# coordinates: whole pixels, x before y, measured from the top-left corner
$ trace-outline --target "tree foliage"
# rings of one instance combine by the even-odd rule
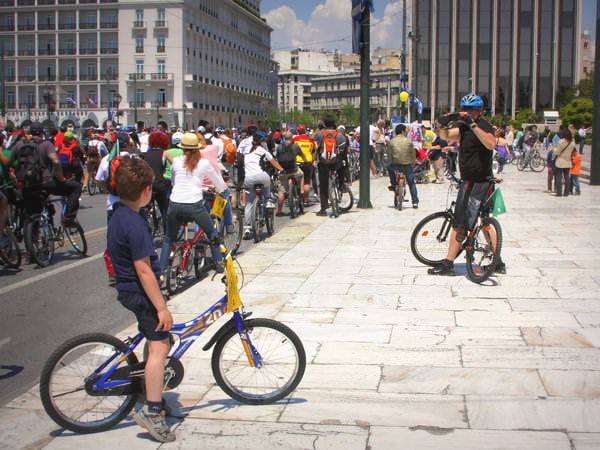
[[[593,101],[591,98],[583,97],[577,97],[560,109],[560,116],[563,124],[572,124],[577,128],[582,125],[587,126],[592,125],[593,113]]]

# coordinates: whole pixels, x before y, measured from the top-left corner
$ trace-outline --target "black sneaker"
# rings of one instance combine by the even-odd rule
[[[318,216],[327,216],[327,214],[325,210],[320,210],[315,214]]]
[[[391,185],[389,185],[388,188],[389,191],[395,191],[395,187]]]
[[[506,264],[502,261],[500,261],[497,265],[495,271],[493,272],[500,274],[505,274],[507,273],[506,268]]]
[[[431,268],[426,272],[431,275],[444,275],[453,276],[455,275],[453,262],[448,260],[449,259],[445,259],[437,265]]]

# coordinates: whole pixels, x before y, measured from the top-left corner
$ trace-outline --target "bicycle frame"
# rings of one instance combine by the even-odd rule
[[[263,365],[260,355],[251,342],[243,321],[249,315],[245,311],[240,299],[237,283],[237,276],[234,271],[232,257],[228,254],[226,266],[228,274],[227,279],[227,293],[202,313],[187,322],[174,324],[169,332],[179,338],[179,345],[170,353],[170,357],[179,360],[183,357],[186,352],[205,331],[222,317],[230,312],[234,313],[233,317],[221,327],[203,348],[204,352],[209,350],[220,336],[235,326],[241,339],[250,366],[259,368]],[[116,352],[94,371],[93,375],[100,375],[98,379],[94,380],[93,387],[95,391],[102,391],[114,389],[131,383],[131,378],[144,375],[137,371],[121,379],[110,379],[119,367],[134,351],[144,338],[141,332],[125,341],[128,346],[124,352]]]

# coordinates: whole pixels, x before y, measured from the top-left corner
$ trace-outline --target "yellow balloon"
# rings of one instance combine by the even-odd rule
[[[408,92],[404,91],[403,91],[399,93],[399,98],[401,102],[405,102],[409,99],[409,95]]]

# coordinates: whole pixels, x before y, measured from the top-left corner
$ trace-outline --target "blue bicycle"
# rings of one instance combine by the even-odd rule
[[[184,368],[180,359],[199,337],[220,318],[229,313],[233,315],[202,348],[206,351],[213,347],[211,366],[216,382],[227,395],[241,402],[249,404],[269,404],[284,398],[296,388],[303,376],[306,364],[306,356],[301,340],[288,326],[274,320],[263,318],[249,319],[250,313],[245,311],[240,298],[238,282],[231,253],[224,258],[226,271],[222,280],[226,287],[226,294],[204,312],[186,323],[174,324],[171,330],[172,350],[165,366],[164,391],[178,387],[183,378]],[[132,409],[144,391],[144,361],[140,362],[135,351],[144,340],[141,333],[124,341],[107,334],[92,333],[75,337],[65,342],[50,356],[43,369],[40,381],[41,401],[48,415],[60,426],[75,432],[89,433],[107,430],[121,421]]]

